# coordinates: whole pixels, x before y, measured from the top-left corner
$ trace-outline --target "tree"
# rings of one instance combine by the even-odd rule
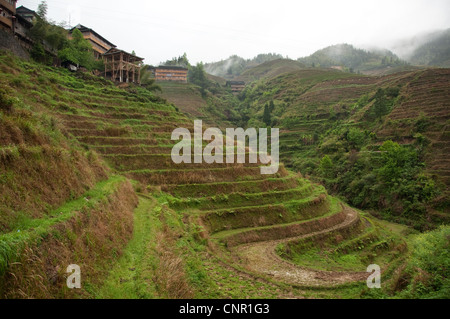
[[[31,28],[28,32],[28,36],[33,40],[34,44],[31,53],[32,58],[39,62],[44,63],[49,63],[53,58],[47,55],[46,51],[58,51],[64,48],[67,44],[67,31],[62,27],[48,21],[46,17],[48,7],[46,1],[43,1],[39,6],[37,12],[37,16]]]
[[[44,0],[38,6],[37,12],[36,13],[38,17],[39,18],[45,21],[46,21],[46,18],[48,10],[48,6],[46,1]]]
[[[264,108],[263,121],[267,126],[270,126],[272,121],[271,118],[270,106],[269,104],[265,104]]]
[[[162,91],[161,87],[155,83],[155,79],[153,78],[152,77],[151,66],[147,65],[144,65],[141,67],[140,78],[141,85],[150,91],[155,91],[157,90]]]
[[[328,155],[325,155],[320,162],[319,168],[322,173],[325,177],[329,178],[333,177],[334,173],[333,171],[334,167],[333,163],[331,159]]]
[[[46,19],[47,11],[47,6],[46,1],[44,1],[40,3],[38,7],[36,20],[34,22],[32,27],[29,31],[29,35],[33,40],[36,43],[42,44],[46,37],[49,25],[49,24]]]
[[[365,143],[366,135],[365,133],[357,128],[350,128],[346,135],[346,138],[352,148],[359,150],[363,145]]]
[[[206,91],[210,85],[210,81],[207,78],[203,63],[199,62],[196,66],[191,66],[189,69],[188,76],[189,82],[190,82],[196,85],[200,86],[202,96],[205,97],[206,95]]]
[[[31,57],[36,61],[41,63],[45,63],[45,64],[49,63],[49,57],[46,53],[41,43],[37,42],[32,48],[30,52]]]
[[[172,58],[172,60],[167,60],[164,64],[164,65],[169,66],[179,66],[183,67],[188,68],[191,66],[186,53],[185,53],[181,56]]]
[[[185,53],[180,57],[179,57],[177,61],[179,66],[180,66],[188,68],[190,65],[190,63],[187,57],[187,54]]]
[[[48,45],[53,49],[58,51],[63,49],[63,48],[67,46],[68,41],[67,36],[67,31],[63,28],[59,26],[51,24],[49,24],[46,30],[45,40]]]
[[[379,88],[375,96],[374,111],[375,117],[380,118],[385,115],[389,112],[389,105],[388,100],[385,93],[383,89]]]
[[[379,171],[379,175],[382,177],[383,181],[390,185],[395,183],[398,179],[411,179],[415,173],[415,169],[418,163],[418,155],[415,149],[411,149],[389,140],[389,141],[384,142],[380,149],[382,153],[382,166]]]
[[[59,50],[58,57],[64,62],[70,62],[75,64],[78,66],[82,66],[91,71],[94,67],[96,62],[92,52],[92,47],[90,43],[85,39],[84,39],[83,35],[79,29],[75,28],[72,34],[72,39],[68,43],[67,47],[60,51]]]
[[[274,111],[275,107],[273,100],[271,100],[269,104],[269,112],[272,113]]]

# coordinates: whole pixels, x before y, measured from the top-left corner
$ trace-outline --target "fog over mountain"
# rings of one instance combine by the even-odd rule
[[[425,32],[420,33],[410,38],[400,39],[394,43],[386,46],[400,57],[406,60],[408,60],[414,55],[415,51],[425,44],[439,39],[443,37],[444,35],[449,33],[449,29],[445,30],[440,30]]]
[[[137,54],[145,58],[147,64],[155,64],[186,53],[191,63],[220,61],[235,54],[245,59],[251,59],[261,53],[275,52],[293,59],[308,56],[325,47],[342,43],[351,44],[358,48],[372,46],[389,49],[401,57],[410,51],[408,41],[394,48],[398,40],[409,39],[419,34],[426,34],[434,30],[443,30],[450,27],[450,0],[398,0],[394,1],[380,0],[351,0],[335,1],[327,0],[305,1],[282,0],[275,2],[263,0],[258,1],[252,0],[245,1],[231,0],[224,2],[200,0],[190,1],[133,1],[133,6],[136,10],[129,9],[121,10],[117,0],[100,0],[96,1],[84,0],[71,1],[65,0],[48,0],[48,17],[56,22],[65,21],[74,26],[79,23],[91,28],[119,47],[129,51],[135,50]],[[41,0],[20,0],[18,4],[36,10]],[[117,21],[129,21],[129,27],[122,24]],[[413,47],[421,43],[419,39],[413,42]]]

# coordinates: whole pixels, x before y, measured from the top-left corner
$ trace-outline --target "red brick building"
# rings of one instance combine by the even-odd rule
[[[160,66],[154,69],[154,73],[156,81],[165,81],[178,82],[187,83],[187,81],[188,69],[183,67],[175,66]]]

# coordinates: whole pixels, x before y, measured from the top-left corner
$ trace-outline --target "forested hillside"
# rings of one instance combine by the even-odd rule
[[[239,76],[246,70],[256,66],[265,62],[283,58],[280,54],[270,53],[268,54],[260,54],[252,59],[245,59],[236,55],[231,56],[227,59],[218,62],[210,63],[205,64],[205,70],[210,74],[228,79],[233,79]]]
[[[448,120],[449,116],[450,72],[444,69],[404,72],[382,77],[368,77],[332,70],[311,68],[283,74],[277,77],[254,82],[242,93],[240,111],[249,118],[248,125],[252,127],[267,125],[281,128],[281,153],[284,162],[290,167],[323,182],[328,189],[345,197],[349,202],[358,207],[382,211],[384,217],[421,228],[433,227],[434,222],[448,221],[448,201],[449,171],[446,157],[449,138]]]
[[[314,53],[310,56],[298,59],[298,61],[310,67],[329,68],[336,68],[354,73],[388,72],[392,72],[393,68],[397,69],[406,67],[407,63],[399,58],[393,53],[387,50],[374,50],[368,51],[356,48],[348,44],[339,44],[322,49]]]
[[[450,68],[450,28],[448,30],[436,33],[431,36],[427,39],[423,40],[425,43],[416,48],[408,59],[411,64]]]

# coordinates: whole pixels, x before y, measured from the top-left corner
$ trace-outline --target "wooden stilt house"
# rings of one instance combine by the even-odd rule
[[[136,83],[140,84],[140,73],[142,64],[144,59],[116,48],[112,48],[102,55],[105,66],[105,78],[109,79],[115,82]]]

